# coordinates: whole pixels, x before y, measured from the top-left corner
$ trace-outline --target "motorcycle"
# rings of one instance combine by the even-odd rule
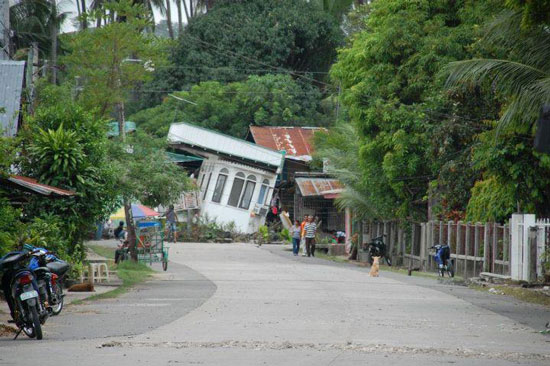
[[[453,261],[450,257],[450,246],[443,244],[438,244],[430,248],[435,250],[434,259],[437,265],[438,271],[439,276],[444,277],[446,272],[450,277],[454,277],[454,270]]]
[[[382,236],[375,238],[368,244],[368,248],[370,260],[370,261],[371,266],[374,262],[373,257],[380,257],[385,259],[389,267],[390,265],[391,267],[391,260],[388,255],[387,257],[386,249],[387,251],[386,246],[383,240],[383,236]]]
[[[0,273],[2,273],[2,285],[4,292],[4,296],[10,305],[13,321],[19,329],[14,339],[16,339],[22,331],[29,337],[39,340],[43,338],[42,327],[50,313],[44,308],[40,298],[38,284],[35,276],[32,271],[28,268],[27,263],[33,252],[25,252],[13,252],[9,253],[0,259]]]
[[[62,310],[64,302],[63,285],[64,276],[69,269],[69,264],[55,256],[56,255],[44,248],[36,248],[26,244],[23,249],[31,250],[33,254],[28,266],[36,276],[39,290],[40,299],[44,307],[54,316],[59,314]]]

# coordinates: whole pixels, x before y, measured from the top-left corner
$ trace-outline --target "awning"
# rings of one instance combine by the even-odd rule
[[[63,189],[43,184],[37,182],[37,180],[32,178],[16,175],[10,175],[6,180],[10,183],[30,192],[37,193],[46,196],[74,196],[76,193],[73,191]]]
[[[204,159],[203,158],[192,156],[181,154],[170,152],[165,152],[166,155],[169,160],[176,163],[183,163],[190,162],[201,161]]]
[[[295,179],[296,183],[299,189],[302,196],[306,197],[310,197],[323,196],[324,198],[331,199],[336,198],[341,192],[343,187],[339,180],[335,179],[327,178],[318,178],[300,177]]]

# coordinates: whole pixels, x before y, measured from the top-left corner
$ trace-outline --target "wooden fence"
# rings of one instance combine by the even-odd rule
[[[376,237],[383,235],[393,262],[399,265],[415,267],[425,271],[436,271],[436,264],[433,258],[434,252],[431,248],[437,244],[448,244],[451,248],[451,256],[454,260],[456,274],[465,278],[479,276],[479,272],[488,272],[505,275],[510,275],[510,231],[509,226],[496,223],[475,223],[431,221],[426,223],[414,223],[406,227],[395,222],[363,222],[362,227],[362,244],[366,244]],[[366,253],[362,253],[360,260],[366,260]]]

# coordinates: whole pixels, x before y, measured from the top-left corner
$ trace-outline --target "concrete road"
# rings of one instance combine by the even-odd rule
[[[48,329],[50,323],[46,324],[46,341],[21,340],[0,342],[0,365],[100,365],[106,363],[120,365],[426,365],[454,364],[469,365],[550,365],[550,337],[541,335],[534,328],[550,319],[550,312],[540,307],[515,303],[506,306],[507,299],[459,287],[442,285],[431,279],[413,279],[384,271],[379,278],[369,278],[364,270],[311,258],[294,257],[279,247],[263,247],[241,244],[181,244],[172,247],[171,259],[183,267],[171,266],[167,274],[162,274],[165,283],[173,279],[174,284],[154,293],[157,282],[151,282],[118,300],[147,310],[104,325],[105,334],[89,330],[92,326],[78,327],[79,317],[74,317],[71,323],[80,330],[71,332],[69,338]],[[171,313],[174,321],[168,322],[160,315],[172,306],[166,306],[179,298],[194,298],[193,304],[180,313]],[[112,302],[102,301],[92,305],[106,312],[115,307]],[[186,281],[195,282],[194,290],[185,290]],[[146,322],[147,327],[128,326]]]

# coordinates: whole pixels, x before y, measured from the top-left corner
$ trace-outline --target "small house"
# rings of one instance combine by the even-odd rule
[[[315,215],[322,221],[321,228],[324,232],[343,231],[349,226],[346,222],[346,215],[334,206],[334,200],[342,190],[342,186],[338,180],[321,171],[317,171],[311,166],[313,150],[312,140],[315,133],[327,130],[320,127],[270,127],[250,126],[247,140],[262,146],[285,153],[285,162],[283,171],[277,183],[275,196],[279,207],[290,213],[292,218],[300,219],[305,215]]]
[[[284,153],[211,130],[187,123],[173,123],[169,129],[168,140],[171,150],[195,158],[190,160],[196,170],[195,178],[200,192],[200,215],[206,215],[220,223],[234,222],[237,230],[244,233],[252,233],[257,232],[259,226],[264,224],[271,202],[278,174],[282,172],[285,160]],[[179,165],[186,166],[184,162]]]

